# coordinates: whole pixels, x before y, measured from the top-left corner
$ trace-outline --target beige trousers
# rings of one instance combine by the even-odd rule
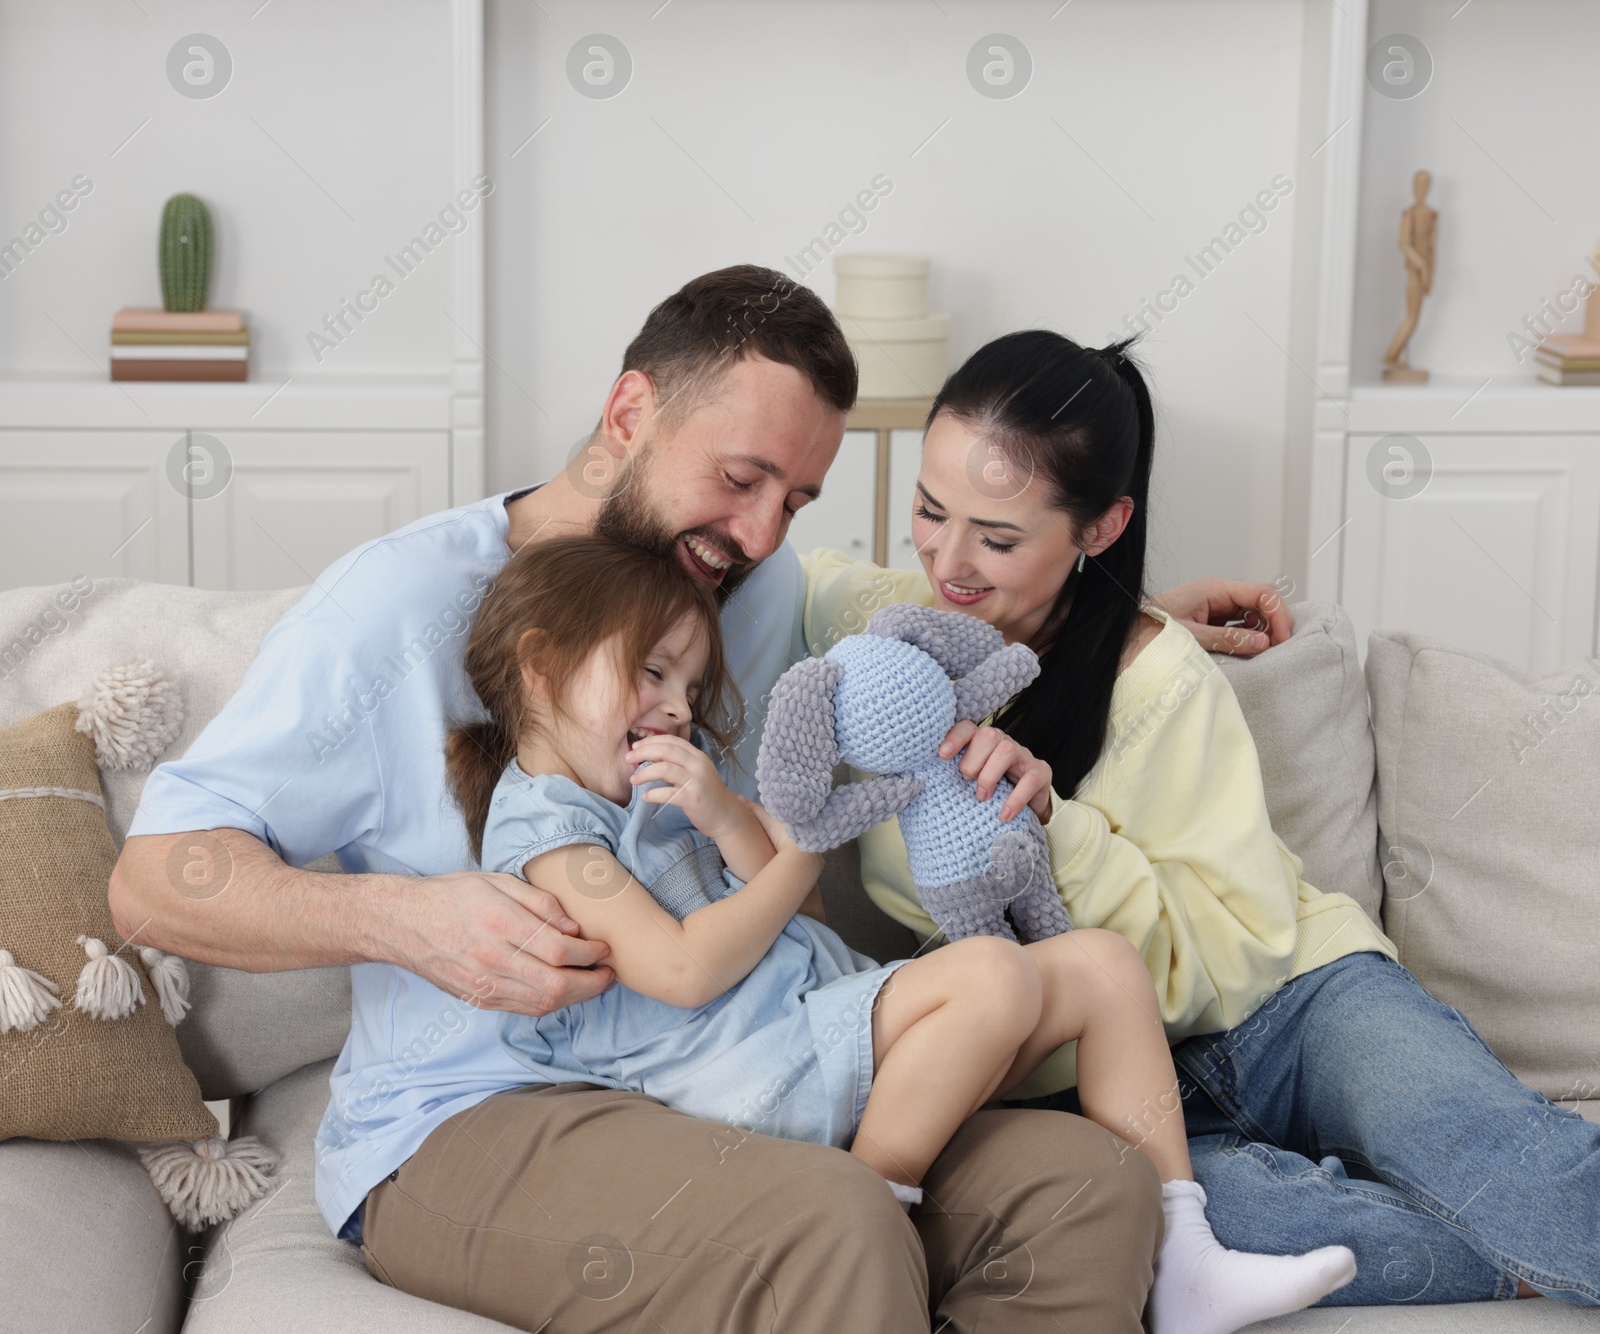
[[[1136,1334],[1162,1233],[1158,1177],[1148,1159],[1102,1128],[1067,1113],[1027,1109],[983,1109],[967,1121],[926,1176],[924,1201],[908,1218],[878,1174],[840,1149],[746,1133],[683,1115],[641,1094],[578,1083],[501,1092],[440,1125],[404,1166],[370,1192],[362,1208],[364,1262],[376,1278],[408,1293],[543,1334],[625,1331],[636,1334],[958,1334],[996,1331]]]

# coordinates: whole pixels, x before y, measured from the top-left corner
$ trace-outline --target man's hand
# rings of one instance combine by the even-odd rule
[[[248,832],[226,828],[127,838],[110,878],[107,901],[120,936],[198,961],[255,973],[378,962],[396,965],[479,1007],[539,1016],[600,993],[615,980],[613,968],[597,965],[611,953],[604,942],[585,940],[553,896],[510,874],[463,872],[431,876],[313,871],[285,865],[272,849]],[[216,878],[190,880],[188,862],[199,849]]]
[[[614,970],[599,963],[610,953],[606,943],[582,939],[577,924],[563,913],[557,898],[508,873],[459,872],[412,879],[391,900],[388,960],[419,975],[446,992],[483,1009],[508,1011],[540,1017],[564,1006],[590,999],[612,985]]]
[[[989,799],[1001,777],[1011,780],[1015,788],[1003,804],[999,818],[1004,822],[1019,814],[1025,806],[1031,806],[1041,822],[1048,822],[1051,812],[1051,767],[1001,730],[991,727],[981,727],[969,720],[958,720],[940,745],[939,756],[949,759],[966,748],[958,767],[964,779],[977,780],[976,797],[980,801]]]
[[[1149,600],[1190,631],[1204,650],[1249,657],[1290,638],[1294,620],[1280,590],[1273,585],[1208,577],[1174,587]]]

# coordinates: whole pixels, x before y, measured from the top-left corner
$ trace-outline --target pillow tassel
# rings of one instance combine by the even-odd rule
[[[232,1219],[264,1194],[279,1165],[279,1157],[253,1136],[243,1136],[230,1141],[219,1135],[208,1140],[184,1141],[138,1146],[139,1155],[159,1193],[176,1219],[191,1231],[200,1231],[211,1224]]]
[[[137,971],[127,959],[110,952],[100,939],[80,934],[75,940],[86,949],[88,959],[78,978],[75,997],[76,1006],[95,1018],[110,1020],[120,1019],[132,1013],[145,999]]]
[[[11,1031],[27,1032],[44,1020],[50,1010],[60,1006],[55,983],[42,975],[18,964],[9,950],[0,949],[0,1033]]]
[[[87,687],[79,701],[76,729],[93,740],[99,767],[108,770],[135,770],[148,768],[182,730],[184,711],[177,683],[167,678],[163,670],[147,658],[135,658],[109,667]]]
[[[151,946],[140,946],[137,952],[149,975],[165,1018],[174,1027],[182,1021],[191,1006],[189,997],[190,981],[185,962],[181,957],[163,952]]]

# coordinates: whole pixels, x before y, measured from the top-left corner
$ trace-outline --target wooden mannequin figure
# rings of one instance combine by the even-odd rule
[[[1385,355],[1382,374],[1385,381],[1426,383],[1430,372],[1412,367],[1405,360],[1405,348],[1417,328],[1423,299],[1431,290],[1435,267],[1438,213],[1426,205],[1425,200],[1431,185],[1431,174],[1425,170],[1418,170],[1413,177],[1414,204],[1402,212],[1399,240],[1407,271],[1406,298],[1406,314]]]

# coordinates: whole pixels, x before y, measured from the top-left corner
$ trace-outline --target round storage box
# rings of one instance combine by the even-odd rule
[[[927,314],[927,281],[932,261],[926,258],[888,255],[835,255],[833,261],[836,277],[835,309],[841,314],[869,320],[921,318]]]
[[[859,398],[931,398],[938,392],[948,372],[951,315],[937,312],[915,319],[859,319],[844,315],[839,322],[859,364]]]

